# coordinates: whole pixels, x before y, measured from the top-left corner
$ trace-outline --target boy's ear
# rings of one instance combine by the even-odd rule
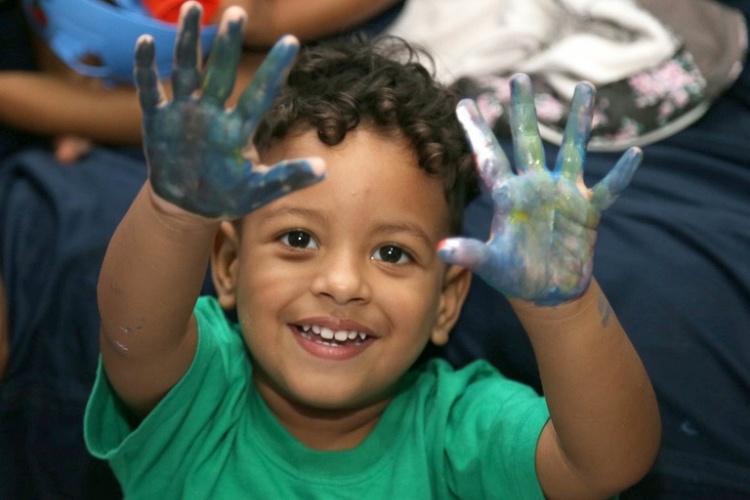
[[[460,312],[469,290],[471,281],[472,274],[470,270],[464,267],[453,265],[449,265],[446,271],[441,294],[438,316],[432,332],[431,339],[433,343],[440,346],[446,344],[449,338],[450,332],[458,319]]]
[[[239,235],[236,225],[229,221],[223,221],[215,237],[211,260],[211,270],[212,278],[217,294],[218,301],[223,309],[228,310],[236,308],[236,295],[239,264]]]

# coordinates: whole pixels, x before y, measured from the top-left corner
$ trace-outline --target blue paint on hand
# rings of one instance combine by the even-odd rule
[[[188,211],[211,218],[238,218],[290,192],[316,183],[325,178],[320,163],[309,159],[283,161],[269,169],[255,168],[248,152],[252,137],[261,118],[269,109],[275,96],[281,88],[299,49],[299,43],[294,37],[286,36],[277,42],[233,109],[227,110],[224,105],[232,92],[242,49],[242,32],[245,16],[240,9],[227,9],[208,61],[205,77],[200,70],[200,5],[192,4],[183,8],[175,48],[175,64],[171,79],[174,97],[169,103],[164,98],[154,63],[154,41],[146,35],[137,42],[135,57],[135,79],[143,113],[144,145],[149,168],[149,177],[156,195]]]
[[[596,230],[603,210],[613,203],[629,183],[642,159],[642,152],[636,147],[626,151],[610,173],[590,190],[583,184],[583,167],[590,135],[595,89],[590,83],[582,82],[576,86],[569,118],[554,169],[550,170],[546,165],[529,77],[519,73],[511,79],[511,124],[516,172],[512,170],[507,158],[473,101],[465,100],[458,104],[457,113],[472,148],[480,175],[492,193],[494,212],[490,236],[487,242],[464,238],[452,238],[442,241],[437,251],[444,261],[469,267],[496,289],[508,296],[536,302],[541,305],[556,305],[579,297],[586,289],[591,279]]]

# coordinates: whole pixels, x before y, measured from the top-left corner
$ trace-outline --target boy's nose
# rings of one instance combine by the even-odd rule
[[[345,252],[338,252],[329,256],[321,265],[312,283],[312,291],[315,295],[328,297],[341,306],[353,302],[362,303],[369,301],[371,297],[371,289],[365,275],[367,262]]]

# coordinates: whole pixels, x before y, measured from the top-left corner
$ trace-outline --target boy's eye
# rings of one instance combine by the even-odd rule
[[[412,261],[411,256],[405,251],[399,247],[394,245],[386,245],[376,249],[372,256],[372,259],[377,260],[381,260],[388,263],[397,264],[405,264]]]
[[[283,234],[280,239],[282,243],[293,248],[306,249],[317,249],[317,243],[309,233],[299,230],[294,230]]]

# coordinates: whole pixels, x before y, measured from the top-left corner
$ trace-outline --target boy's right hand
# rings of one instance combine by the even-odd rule
[[[262,116],[270,107],[274,97],[284,83],[300,45],[294,37],[286,36],[277,42],[233,109],[225,110],[225,103],[233,89],[238,63],[242,49],[242,29],[246,15],[240,8],[230,8],[225,13],[210,56],[205,77],[200,70],[200,29],[201,7],[196,1],[183,4],[175,49],[175,66],[172,76],[173,100],[166,103],[154,63],[154,43],[150,36],[144,35],[138,40],[135,56],[135,80],[143,113],[144,143],[152,188],[158,196],[188,211],[210,218],[238,218],[287,193],[314,184],[324,178],[324,168],[320,160],[304,159],[281,162],[269,169],[258,165],[254,170],[251,156],[253,135]]]

